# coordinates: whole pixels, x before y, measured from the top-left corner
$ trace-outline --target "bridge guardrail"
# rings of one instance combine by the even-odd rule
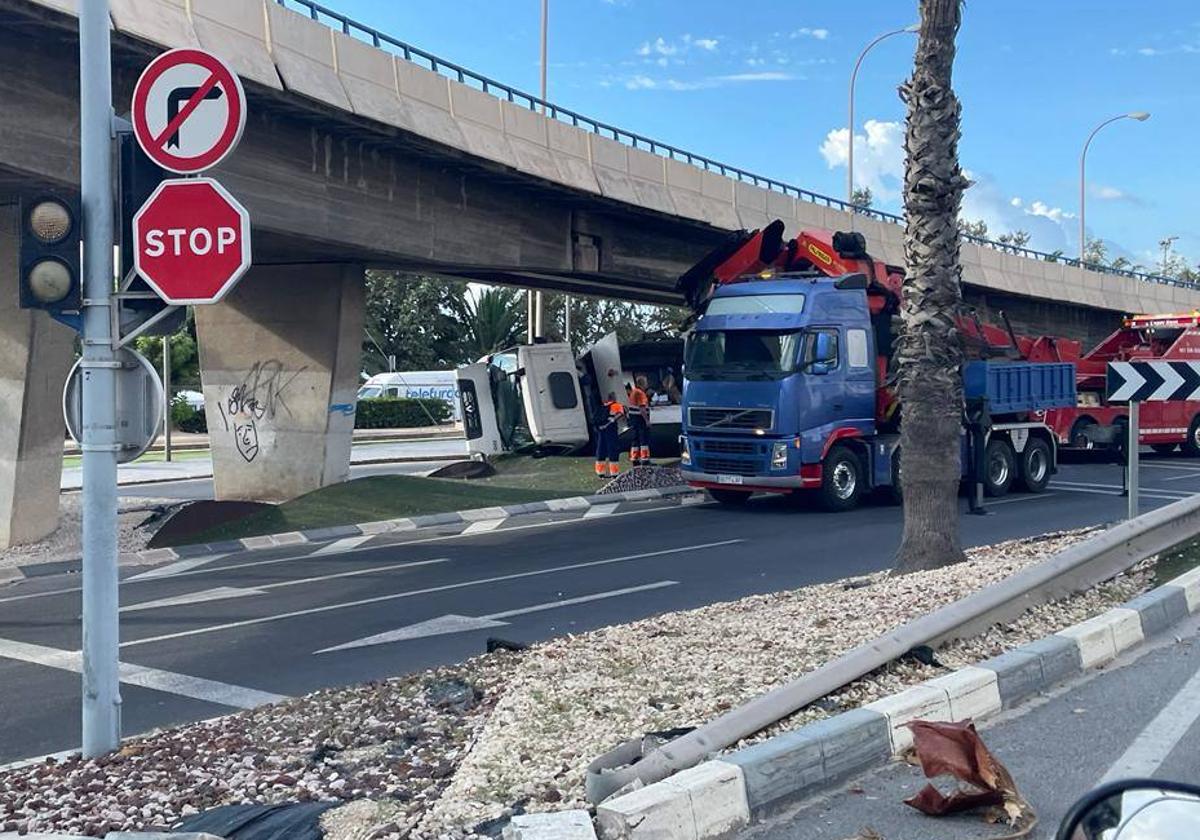
[[[399,56],[434,72],[511,102],[521,104],[545,115],[653,154],[680,161],[814,204],[819,204],[886,222],[904,224],[903,216],[855,204],[811,191],[694,153],[584,115],[488,77],[400,40],[312,0],[273,0],[281,6],[308,14],[311,19]],[[1011,254],[1174,287],[1200,289],[1200,284],[1166,276],[1115,268],[963,233],[963,240]]]

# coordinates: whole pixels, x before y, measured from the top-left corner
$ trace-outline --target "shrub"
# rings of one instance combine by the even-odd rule
[[[420,427],[446,422],[451,416],[450,407],[445,401],[438,399],[376,398],[358,400],[355,421],[355,429],[379,429]]]
[[[171,420],[173,428],[185,433],[207,433],[206,415],[204,411],[193,408],[182,395],[176,395],[171,402]]]

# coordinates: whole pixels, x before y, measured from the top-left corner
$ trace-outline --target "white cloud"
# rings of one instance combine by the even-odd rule
[[[687,91],[716,88],[732,84],[739,84],[761,82],[790,81],[798,78],[790,74],[771,71],[708,76],[692,80],[682,80],[673,78],[657,79],[642,75],[636,75],[625,80],[625,87],[630,90],[654,90]]]
[[[696,46],[707,51],[713,51],[717,49],[718,45],[718,39],[712,38],[700,38],[693,41]]]
[[[854,140],[855,165],[854,170],[855,186],[869,188],[874,195],[883,200],[898,197],[904,172],[903,123],[896,121],[867,120],[864,126],[865,134],[856,134]],[[819,149],[829,168],[844,167],[848,164],[849,133],[846,128],[830,130]]]
[[[792,31],[788,37],[795,38],[810,37],[817,40],[826,40],[830,33],[828,29],[822,28],[802,27]]]
[[[1022,200],[1018,197],[1014,197],[1010,199],[1010,204],[1012,207],[1019,208],[1023,206]]]

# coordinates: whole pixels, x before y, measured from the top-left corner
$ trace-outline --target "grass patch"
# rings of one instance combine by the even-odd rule
[[[187,542],[212,543],[258,535],[354,524],[418,515],[494,506],[519,504],[575,494],[551,489],[533,489],[485,484],[479,481],[450,481],[399,475],[387,475],[363,478],[321,489],[261,512],[192,535]]]
[[[187,461],[202,460],[212,458],[210,449],[194,450],[172,450],[172,461]],[[131,463],[165,463],[165,453],[161,451],[149,451]],[[63,467],[82,467],[82,455],[64,455]]]
[[[494,458],[492,464],[496,470],[496,474],[487,478],[455,481],[456,484],[468,484],[472,486],[551,491],[558,493],[594,493],[603,483],[594,475],[594,461],[591,456],[558,456],[539,458],[521,455],[507,455]]]
[[[1155,586],[1162,585],[1200,565],[1200,540],[1193,540],[1182,544],[1161,555],[1157,562],[1155,572]]]

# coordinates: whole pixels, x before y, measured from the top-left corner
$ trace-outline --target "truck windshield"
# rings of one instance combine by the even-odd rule
[[[685,374],[690,379],[778,379],[795,372],[798,368],[799,348],[802,342],[803,331],[741,330],[707,330],[694,333],[687,341],[685,353]]]

